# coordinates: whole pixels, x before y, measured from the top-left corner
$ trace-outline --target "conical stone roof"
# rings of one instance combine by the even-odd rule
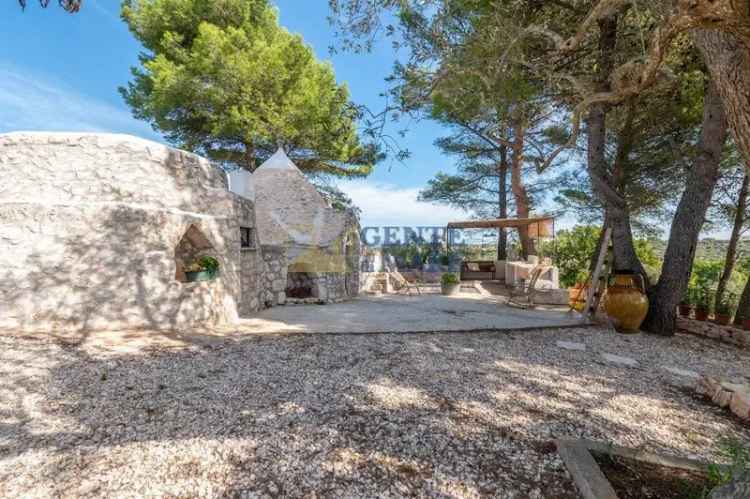
[[[273,155],[259,167],[255,170],[258,171],[274,170],[289,171],[294,171],[301,173],[299,169],[288,157],[281,146],[274,155]]]
[[[348,214],[334,209],[329,204],[301,171],[287,156],[283,150],[279,150],[253,173],[252,179],[255,189],[256,217],[261,245],[283,246],[328,247],[347,230]]]

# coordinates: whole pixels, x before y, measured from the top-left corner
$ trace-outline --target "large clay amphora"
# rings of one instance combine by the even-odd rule
[[[637,333],[647,314],[649,306],[649,302],[645,292],[643,278],[640,274],[618,273],[614,277],[614,282],[608,287],[604,302],[604,306],[608,315],[613,321],[618,331],[625,333]]]

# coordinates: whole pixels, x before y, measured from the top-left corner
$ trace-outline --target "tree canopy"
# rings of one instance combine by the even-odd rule
[[[281,145],[300,167],[307,172],[349,176],[368,175],[379,156],[375,146],[363,144],[357,133],[358,109],[350,103],[347,86],[337,84],[332,66],[318,60],[300,36],[292,34],[279,26],[276,12],[266,0],[124,0],[121,14],[132,32],[148,51],[141,55],[141,67],[132,69],[133,79],[121,92],[137,117],[148,121],[171,142],[189,150],[200,152],[215,160],[253,170]]]
[[[58,0],[59,6],[69,13],[77,13],[80,9],[82,5],[82,0]],[[42,8],[47,8],[51,0],[39,0],[40,4]],[[19,3],[22,9],[25,9],[27,4],[27,0],[19,0]]]

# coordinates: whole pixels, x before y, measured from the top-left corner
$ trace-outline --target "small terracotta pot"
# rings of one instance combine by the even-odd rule
[[[574,287],[568,289],[569,295],[569,306],[580,313],[584,310],[589,286],[582,283],[577,283]]]
[[[706,309],[696,308],[695,313],[695,319],[699,321],[705,321],[708,319],[709,311]]]
[[[742,322],[742,326],[744,330],[749,330],[750,332],[750,318],[744,318]]]
[[[680,304],[679,307],[679,314],[684,317],[688,317],[690,316],[693,309],[694,308],[690,305]]]
[[[730,315],[722,314],[715,314],[714,322],[719,325],[725,326],[729,324],[731,320],[731,316]]]

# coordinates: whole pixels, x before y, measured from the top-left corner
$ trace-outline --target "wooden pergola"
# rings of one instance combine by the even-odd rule
[[[453,240],[452,231],[459,229],[500,229],[529,227],[529,236],[537,240],[543,237],[551,237],[554,241],[555,237],[555,216],[540,216],[542,217],[522,218],[488,219],[481,219],[465,221],[452,222],[448,223],[446,230],[446,246],[449,251]]]

